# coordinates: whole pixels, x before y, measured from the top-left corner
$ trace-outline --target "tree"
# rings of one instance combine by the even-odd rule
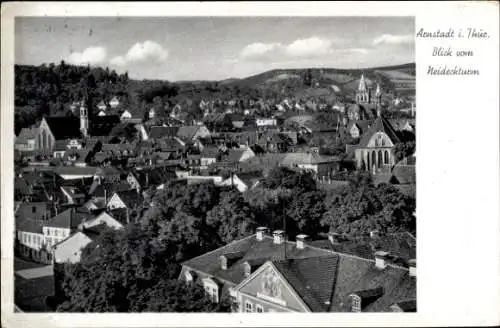
[[[394,150],[396,161],[397,162],[408,156],[412,155],[415,151],[415,147],[416,145],[414,140],[409,140],[409,141],[397,143],[396,142]]]
[[[87,312],[127,312],[140,305],[134,303],[139,301],[137,296],[156,285],[162,279],[174,279],[179,273],[179,266],[165,260],[162,250],[150,242],[150,236],[135,225],[131,225],[124,231],[109,230],[104,232],[92,243],[83,250],[81,262],[72,265],[68,263],[64,269],[64,276],[62,284],[62,288],[64,295],[64,301],[58,307],[58,311]]]
[[[288,168],[284,167],[276,167],[270,171],[268,178],[262,183],[265,188],[275,189],[278,188],[292,189],[296,188],[301,189],[305,191],[316,190],[316,184],[311,173],[307,173],[297,172]]]
[[[373,230],[377,230],[383,233],[389,233],[405,231],[415,234],[416,226],[416,220],[413,214],[415,210],[415,199],[400,193],[397,189],[392,186],[383,184],[376,187],[372,185],[360,185],[350,184],[339,193],[326,198],[325,203],[326,210],[321,221],[321,224],[333,231],[353,235],[364,235]]]
[[[213,303],[207,296],[203,287],[199,283],[188,284],[177,279],[163,280],[151,288],[147,289],[141,296],[140,294],[138,300],[131,309],[134,312],[228,312],[229,308],[226,301],[218,303]]]
[[[238,238],[252,234],[256,227],[256,223],[250,207],[241,194],[237,190],[233,189],[233,190],[221,194],[221,199],[219,203],[207,213],[207,223],[217,234],[222,244],[227,244]]]
[[[127,123],[120,123],[113,128],[110,133],[110,136],[119,138],[124,141],[131,142],[137,139],[138,137],[138,132],[134,125],[135,124]]]
[[[287,233],[289,237],[295,237],[298,233],[303,233],[313,237],[321,230],[320,222],[325,211],[324,204],[324,200],[325,196],[323,192],[319,191],[309,191],[307,192],[294,192],[285,204],[285,216],[287,220]]]

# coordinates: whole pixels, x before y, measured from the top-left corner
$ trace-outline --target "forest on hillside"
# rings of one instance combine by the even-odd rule
[[[242,79],[232,79],[220,81],[186,81],[174,82],[162,80],[131,80],[127,73],[119,74],[114,70],[107,68],[70,65],[62,61],[58,64],[43,64],[39,66],[15,65],[15,131],[17,135],[22,128],[30,126],[40,121],[43,115],[71,115],[69,109],[71,104],[85,99],[87,107],[96,110],[96,106],[101,100],[108,101],[114,96],[120,97],[120,108],[128,110],[139,117],[145,117],[150,108],[154,106],[159,116],[167,114],[174,105],[180,105],[183,112],[195,119],[200,119],[203,114],[199,105],[201,101],[213,101],[216,110],[223,110],[225,102],[234,101],[236,109],[248,108],[255,101],[272,105],[280,102],[286,98],[300,102],[304,104],[309,100],[331,105],[337,101],[349,101],[356,87],[362,72],[369,81],[380,83],[385,93],[392,94],[395,88],[389,73],[398,75],[405,74],[410,78],[414,78],[414,64],[359,70],[319,69],[294,69],[272,70]]]
[[[235,85],[225,85],[211,81],[173,83],[168,81],[156,80],[130,80],[127,73],[121,74],[107,68],[69,65],[62,60],[58,65],[53,64],[36,66],[15,65],[15,131],[17,135],[23,127],[28,127],[40,121],[43,115],[70,115],[69,108],[72,103],[86,99],[87,107],[95,110],[96,106],[101,100],[108,101],[114,96],[119,96],[122,108],[131,110],[136,113],[145,114],[151,105],[167,108],[179,104],[187,111],[192,113],[195,117],[201,115],[198,104],[202,100],[212,100],[227,101],[235,98],[241,100],[240,107],[246,106],[245,102],[262,97],[262,92],[254,88]]]

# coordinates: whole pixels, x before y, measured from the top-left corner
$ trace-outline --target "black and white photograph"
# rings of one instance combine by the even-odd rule
[[[417,312],[416,235],[416,110],[415,17],[350,16],[312,17],[57,17],[15,17],[14,116],[14,303],[16,312],[157,312],[224,312],[228,313],[311,312]]]

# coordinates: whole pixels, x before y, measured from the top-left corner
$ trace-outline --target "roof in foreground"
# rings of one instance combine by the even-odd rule
[[[363,312],[379,312],[390,311],[390,306],[402,301],[416,298],[416,283],[414,278],[410,277],[408,269],[392,264],[383,269],[376,268],[375,261],[351,255],[314,247],[307,245],[302,249],[296,247],[296,243],[274,244],[273,238],[267,236],[260,242],[255,235],[238,240],[218,249],[182,263],[185,267],[227,283],[237,285],[245,279],[243,266],[244,262],[261,263],[270,260],[282,274],[311,309],[315,312],[350,312],[349,295],[372,290],[383,291],[378,293],[376,299],[370,299],[370,302],[363,302]],[[237,259],[225,270],[221,269],[220,255],[240,253]],[[286,246],[286,256],[284,260],[284,251]]]

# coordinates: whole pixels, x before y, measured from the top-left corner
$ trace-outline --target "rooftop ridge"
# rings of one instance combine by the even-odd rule
[[[239,243],[251,237],[256,237],[256,234],[251,234],[253,235],[250,235],[234,241],[223,246],[195,257],[182,262],[182,263],[180,264],[185,265],[185,263],[189,262],[207,255],[210,254],[215,253],[213,252],[219,251],[231,245],[234,245],[234,243]]]

